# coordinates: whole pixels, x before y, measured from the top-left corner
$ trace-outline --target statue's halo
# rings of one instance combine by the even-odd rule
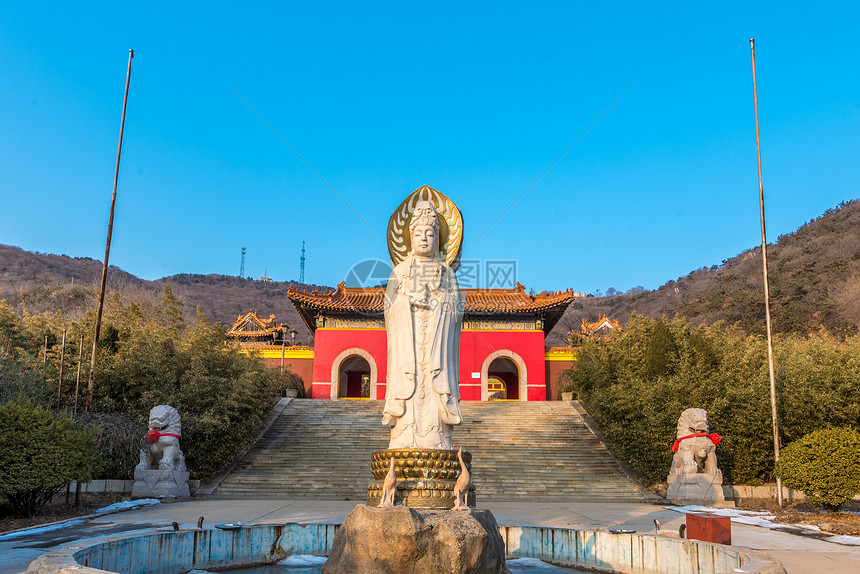
[[[422,200],[431,201],[436,211],[440,228],[439,233],[440,256],[449,266],[459,259],[462,248],[463,230],[463,220],[459,209],[448,197],[435,189],[424,185],[407,196],[390,217],[387,234],[387,239],[389,252],[393,267],[405,260],[411,249],[411,239],[409,231],[409,223],[418,201]]]

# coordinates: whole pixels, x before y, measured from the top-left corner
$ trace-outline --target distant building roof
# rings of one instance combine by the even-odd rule
[[[599,317],[597,321],[593,322],[589,322],[583,318],[580,328],[580,335],[600,340],[607,340],[613,331],[621,331],[622,327],[618,321],[608,319],[605,314]]]
[[[275,323],[275,315],[270,315],[268,319],[261,319],[257,314],[256,310],[251,310],[246,315],[238,317],[231,327],[227,334],[229,338],[241,341],[274,341],[277,335],[283,332],[284,326]]]

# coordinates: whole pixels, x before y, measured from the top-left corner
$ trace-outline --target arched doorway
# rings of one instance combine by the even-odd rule
[[[506,349],[501,349],[488,354],[483,363],[481,373],[481,401],[502,399],[509,400],[527,400],[527,371],[525,363],[519,355]]]
[[[504,357],[500,357],[493,360],[488,367],[488,388],[489,400],[496,400],[500,399],[509,400],[519,400],[519,376],[517,366],[510,358]]]
[[[370,367],[367,361],[362,356],[352,355],[341,362],[338,375],[338,398],[370,398]]]
[[[340,353],[332,363],[331,384],[331,399],[376,399],[377,389],[377,372],[376,363],[371,354],[361,348],[351,348]]]

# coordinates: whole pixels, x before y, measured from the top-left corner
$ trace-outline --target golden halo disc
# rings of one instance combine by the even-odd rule
[[[406,197],[390,217],[387,233],[387,240],[389,252],[393,266],[397,265],[406,259],[411,250],[411,239],[409,231],[409,223],[418,201],[422,200],[431,201],[436,211],[439,224],[439,235],[440,257],[451,267],[459,258],[462,250],[463,228],[463,220],[459,209],[448,197],[435,189],[425,185],[416,190]]]

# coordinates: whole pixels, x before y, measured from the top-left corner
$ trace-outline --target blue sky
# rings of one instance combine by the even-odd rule
[[[344,279],[353,264],[368,258],[388,259],[383,236],[391,212],[409,192],[427,183],[456,201],[465,217],[464,257],[483,261],[516,260],[518,281],[537,290],[655,288],[696,268],[716,264],[760,242],[749,37],[756,37],[763,164],[769,240],[791,231],[842,201],[860,197],[860,36],[855,32],[860,10],[854,3],[618,3],[603,8],[592,2],[392,3],[279,2],[242,7],[235,3],[39,4],[7,1],[0,10],[0,242],[35,251],[102,258],[129,47],[135,51],[122,160],[111,263],[148,280],[181,272],[239,274],[241,246],[247,247],[246,275],[298,280],[301,243],[307,243],[306,281],[332,285]],[[231,90],[230,85],[337,191],[333,193]],[[530,189],[547,167],[627,88],[625,95]]]

